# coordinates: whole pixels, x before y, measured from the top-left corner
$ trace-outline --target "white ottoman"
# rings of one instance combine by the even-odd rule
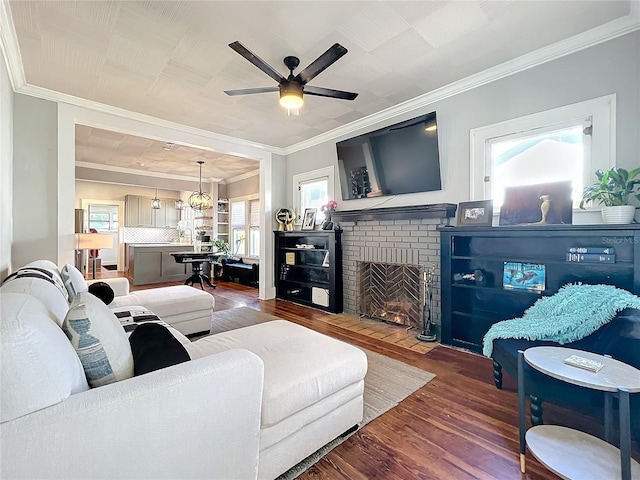
[[[111,308],[127,307],[139,305],[149,309],[167,323],[185,335],[201,332],[208,332],[211,328],[212,315],[215,302],[213,295],[208,292],[184,285],[134,291],[124,296],[116,296],[109,306]]]
[[[206,337],[184,346],[193,359],[236,348],[246,349],[258,355],[264,362],[264,386],[262,402],[260,443],[259,478],[272,479],[284,472],[362,420],[363,408],[364,377],[367,370],[367,359],[365,353],[356,347],[301,326],[284,320],[275,320]]]

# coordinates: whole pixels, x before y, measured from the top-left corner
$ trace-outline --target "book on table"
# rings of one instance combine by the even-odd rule
[[[597,263],[615,263],[615,254],[605,254],[587,253],[583,254],[579,253],[566,253],[565,261],[570,262]]]
[[[615,252],[613,247],[570,247],[567,249],[567,253],[587,254],[591,254],[610,255],[614,254]]]

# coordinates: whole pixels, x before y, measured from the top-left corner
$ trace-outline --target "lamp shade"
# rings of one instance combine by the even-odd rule
[[[114,244],[114,240],[112,234],[80,233],[75,234],[76,238],[76,249],[80,250],[89,249],[113,248]]]

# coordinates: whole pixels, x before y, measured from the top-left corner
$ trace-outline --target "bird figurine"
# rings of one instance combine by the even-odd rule
[[[546,220],[551,204],[551,196],[549,195],[542,195],[539,197],[542,202],[540,207],[542,216],[540,221],[536,223],[541,224],[546,224]]]

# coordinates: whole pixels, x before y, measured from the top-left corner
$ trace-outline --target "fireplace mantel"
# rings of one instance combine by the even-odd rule
[[[451,218],[455,216],[457,204],[441,203],[442,204],[418,205],[380,208],[374,208],[355,210],[342,210],[333,212],[331,216],[333,221],[353,221],[376,220],[399,220],[414,219],[437,218]]]

